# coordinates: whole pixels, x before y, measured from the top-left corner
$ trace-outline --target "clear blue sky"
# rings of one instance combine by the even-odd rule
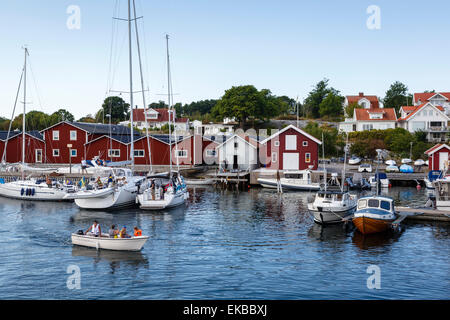
[[[397,80],[404,82],[412,93],[427,90],[450,91],[450,44],[448,40],[450,31],[449,1],[363,0],[323,0],[311,1],[277,0],[137,0],[138,14],[144,16],[144,23],[140,22],[142,44],[146,49],[145,59],[146,81],[150,89],[150,102],[166,98],[160,94],[166,93],[165,34],[170,34],[171,40],[172,71],[175,102],[188,102],[210,98],[218,98],[232,85],[253,84],[259,89],[267,88],[277,95],[286,95],[303,100],[314,84],[325,77],[330,79],[330,84],[345,95],[363,92],[383,97],[390,84]],[[31,54],[31,64],[37,87],[36,91],[33,78],[29,77],[30,108],[50,113],[60,108],[66,108],[78,118],[98,110],[106,94],[109,72],[109,64],[112,29],[112,18],[116,0],[4,0],[1,5],[0,22],[1,56],[0,63],[0,115],[10,117],[23,60],[22,45],[27,44]],[[113,52],[121,52],[111,90],[128,90],[126,43]],[[381,30],[369,30],[366,26],[367,15],[366,10],[369,5],[378,5],[381,10]],[[67,7],[76,4],[81,10],[81,30],[70,30],[66,27]],[[126,30],[126,22],[120,22],[117,42],[122,43]],[[120,16],[125,17],[126,0],[119,0]],[[139,91],[139,79],[135,71],[135,88]],[[135,104],[141,104],[140,96],[136,95]]]

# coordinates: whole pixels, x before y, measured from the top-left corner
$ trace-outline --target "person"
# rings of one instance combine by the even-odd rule
[[[87,174],[87,165],[86,160],[83,159],[81,162],[81,166],[82,170],[81,172],[82,174],[85,173]]]
[[[130,237],[127,233],[126,226],[122,226],[124,227],[122,228],[119,234],[120,238],[130,238]]]
[[[142,236],[142,230],[140,230],[136,225],[134,228],[134,235],[135,237]]]
[[[51,187],[52,189],[52,182],[48,176],[46,176],[46,183],[50,189]]]
[[[112,238],[116,238],[118,237],[119,231],[117,230],[115,225],[113,224],[110,229],[109,232],[109,236]]]
[[[95,220],[94,219],[93,225],[91,225],[87,231],[84,233],[86,234],[90,233],[89,232],[96,237],[102,236],[101,235],[101,228],[97,221]]]
[[[98,177],[96,182],[99,189],[100,187],[100,189],[103,188],[103,184],[100,177]]]

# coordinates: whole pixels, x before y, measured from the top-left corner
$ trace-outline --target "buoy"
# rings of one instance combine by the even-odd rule
[[[392,186],[392,184],[389,184],[389,188],[393,187]]]
[[[418,191],[419,190],[421,189],[421,185],[419,184],[418,183],[416,187]]]

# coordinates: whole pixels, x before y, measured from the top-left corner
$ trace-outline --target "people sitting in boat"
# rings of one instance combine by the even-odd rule
[[[117,230],[115,225],[113,224],[109,230],[109,232],[108,232],[110,237],[113,238],[117,238],[119,234],[119,230]]]
[[[140,230],[136,225],[134,228],[134,235],[135,237],[142,236],[142,230]]]
[[[120,230],[119,237],[122,238],[131,238],[131,236],[127,234],[126,226],[122,226],[124,227]]]
[[[112,187],[114,184],[114,180],[112,176],[113,175],[109,175],[107,183],[109,187],[110,186]]]
[[[50,189],[51,187],[52,189],[52,183],[51,179],[47,176],[46,177],[46,183]]]
[[[97,221],[95,219],[93,223],[85,233],[87,235],[92,235],[96,237],[99,237],[101,234],[101,228]]]
[[[98,177],[96,181],[97,186],[99,189],[103,188],[103,182],[102,182],[100,177]]]

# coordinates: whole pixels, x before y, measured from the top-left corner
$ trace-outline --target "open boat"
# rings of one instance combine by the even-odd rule
[[[282,189],[285,190],[310,191],[308,190],[316,191],[320,190],[320,182],[312,182],[312,171],[308,169],[304,170],[296,170],[284,171],[284,177],[278,179],[276,178],[258,178],[257,181],[262,187],[276,189],[281,185]]]
[[[435,181],[442,178],[443,172],[439,170],[430,170],[428,174],[424,179],[425,184],[427,189],[431,190],[435,190],[434,181]]]
[[[72,233],[71,238],[72,244],[82,246],[95,248],[100,249],[112,250],[125,251],[140,251],[146,242],[150,238],[147,236],[140,236],[128,238],[113,238],[106,234],[102,234],[101,237],[96,237],[92,235],[81,235],[76,233]]]

